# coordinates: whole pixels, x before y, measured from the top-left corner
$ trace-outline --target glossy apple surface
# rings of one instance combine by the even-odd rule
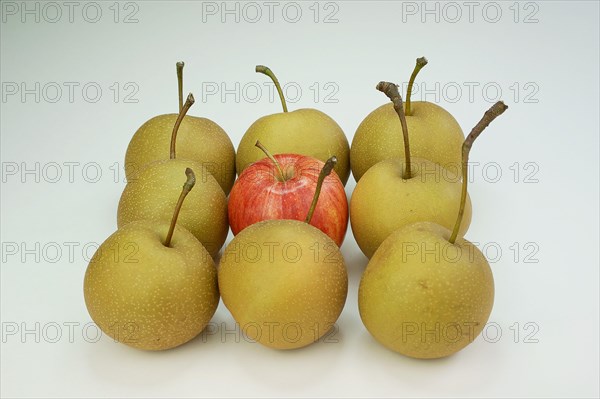
[[[278,154],[273,156],[279,164],[283,173],[283,178],[273,161],[265,157],[245,169],[235,183],[230,194],[228,208],[230,225],[234,235],[252,224],[269,219],[288,219],[304,221],[308,213],[316,188],[319,174],[324,165],[322,161],[312,157],[295,154]],[[343,184],[335,172],[325,178],[317,204],[310,224],[318,228],[334,240],[339,248],[344,240],[348,222],[348,204]]]

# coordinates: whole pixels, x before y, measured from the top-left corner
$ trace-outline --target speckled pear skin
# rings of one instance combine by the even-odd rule
[[[478,248],[468,241],[458,237],[454,246],[448,242],[451,231],[435,223],[423,222],[407,226],[395,232],[384,241],[368,264],[360,282],[358,300],[361,319],[368,330],[381,344],[394,351],[410,357],[425,359],[445,357],[457,352],[473,341],[481,332],[490,316],[494,299],[494,280],[489,264]]]
[[[91,260],[84,277],[84,295],[87,308],[92,318],[102,331],[115,340],[133,347],[146,350],[163,350],[175,347],[190,341],[202,331],[215,313],[219,300],[216,267],[210,255],[192,234],[182,227],[176,226],[170,247],[165,247],[163,243],[169,228],[167,223],[158,224],[148,221],[139,221],[124,226],[111,235],[98,249]]]
[[[332,239],[318,229],[306,223],[294,220],[266,220],[252,225],[241,231],[225,249],[219,265],[218,280],[223,301],[243,331],[247,331],[250,338],[268,347],[279,349],[293,349],[303,347],[316,341],[329,331],[338,318],[344,306],[348,288],[347,270],[341,252]]]
[[[226,133],[219,125],[207,118],[189,116],[185,116],[178,130],[176,142],[176,158],[181,159],[189,159],[200,163],[211,172],[226,194],[231,190],[235,179],[235,149],[230,139]],[[125,171],[128,182],[137,173],[154,161],[170,159],[170,145],[173,128],[177,118],[178,114],[166,114],[154,117],[146,122],[137,130],[129,144],[125,158]]]
[[[350,218],[352,231],[359,247],[367,257],[371,258],[381,243],[394,231],[406,225],[421,221],[432,221],[450,229],[454,227],[460,204],[462,184],[460,176],[426,159],[413,157],[411,161],[413,178],[406,180],[402,179],[404,159],[388,159],[377,164],[370,169],[357,184],[350,200]],[[471,221],[472,209],[470,198],[468,194],[460,230],[461,237],[468,229]]]
[[[409,138],[411,156],[427,159],[449,169],[460,169],[462,144],[465,138],[460,126],[451,114],[441,107],[433,103],[416,101],[411,103],[412,115],[406,116]],[[388,102],[371,112],[360,124],[353,138],[350,154],[352,173],[357,183],[370,167],[385,159],[404,157],[404,146],[401,125],[392,103]]]
[[[137,220],[156,220],[166,222],[170,222],[177,202],[182,189],[182,177],[189,166],[196,174],[196,185],[187,196],[182,206],[177,223],[190,231],[210,253],[213,257],[217,255],[224,243],[229,229],[227,210],[227,202],[224,192],[212,175],[198,163],[190,160],[175,159],[155,162],[145,168],[128,182],[120,198],[117,214],[117,223],[119,227]]]
[[[334,169],[345,186],[349,177],[350,171],[350,152],[348,140],[340,126],[330,117],[324,113],[315,109],[299,109],[294,111],[279,113],[261,117],[250,126],[242,138],[238,147],[236,159],[236,167],[238,175],[249,165],[265,157],[265,154],[254,145],[258,139],[272,154],[282,154],[287,153],[311,156],[325,162],[332,156],[336,156],[338,161]]]

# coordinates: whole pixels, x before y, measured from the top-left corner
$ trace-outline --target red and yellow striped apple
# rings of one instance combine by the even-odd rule
[[[288,219],[304,221],[307,217],[316,187],[320,171],[324,167],[324,162],[309,156],[294,154],[278,154],[273,156],[269,155],[265,158],[254,163],[245,169],[235,183],[230,194],[228,207],[229,221],[234,235],[252,224],[269,219]],[[344,239],[348,222],[348,204],[343,185],[335,171],[324,179],[320,195],[310,223],[332,238],[339,247]],[[257,146],[263,146],[257,142]]]

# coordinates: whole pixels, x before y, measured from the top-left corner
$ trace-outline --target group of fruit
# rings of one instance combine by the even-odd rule
[[[84,280],[85,301],[91,317],[103,331],[116,340],[138,348],[158,350],[179,346],[197,336],[211,319],[221,298],[244,333],[266,346],[282,349],[300,348],[320,339],[336,322],[345,304],[349,280],[340,247],[346,233],[349,208],[351,227],[359,247],[370,260],[360,283],[359,308],[364,325],[379,342],[398,353],[420,358],[447,357],[470,343],[481,331],[491,312],[494,292],[492,273],[486,259],[474,245],[462,238],[470,223],[471,207],[467,192],[467,165],[470,146],[487,125],[507,108],[501,101],[495,104],[465,139],[459,125],[445,109],[427,102],[409,102],[414,78],[427,61],[420,57],[409,82],[405,105],[395,84],[381,81],[376,87],[392,100],[369,114],[357,129],[351,148],[342,130],[334,120],[318,110],[305,109],[289,112],[279,83],[269,67],[257,66],[256,71],[270,77],[278,91],[285,112],[260,118],[249,127],[236,150],[223,129],[209,119],[185,115],[194,102],[192,93],[183,101],[183,63],[177,63],[179,113],[155,116],[138,129],[127,148],[125,169],[128,182],[120,199],[117,218],[119,229],[100,246],[90,262]],[[357,182],[349,207],[344,188],[351,170]],[[222,253],[217,269],[214,259],[223,246],[230,226],[235,236]]]

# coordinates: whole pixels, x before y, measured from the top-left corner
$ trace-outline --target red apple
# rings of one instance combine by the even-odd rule
[[[324,162],[309,156],[294,154],[277,154],[271,159],[267,157],[254,163],[243,171],[231,190],[228,207],[229,220],[234,236],[249,225],[268,219],[293,219],[302,221],[306,219],[315,192],[320,171],[324,167]],[[334,170],[324,180],[310,224],[320,229],[341,246],[347,229],[348,219],[348,204],[343,184]]]

